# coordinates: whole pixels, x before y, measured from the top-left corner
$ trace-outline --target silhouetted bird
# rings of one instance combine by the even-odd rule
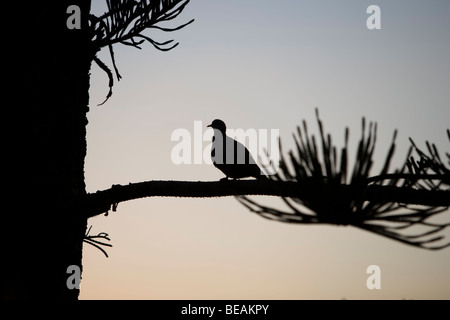
[[[267,179],[267,178],[258,166],[250,153],[244,145],[226,135],[226,125],[222,120],[216,119],[207,127],[212,127],[214,130],[214,134],[212,144],[211,156],[214,166],[221,170],[226,176],[226,177],[220,180],[227,180],[231,178],[235,179],[247,177],[254,177],[258,179]]]

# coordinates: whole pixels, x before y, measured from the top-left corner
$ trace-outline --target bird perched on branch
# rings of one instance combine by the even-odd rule
[[[235,179],[249,177],[254,177],[258,179],[267,179],[267,178],[256,163],[252,156],[245,146],[239,142],[231,138],[226,135],[226,125],[222,120],[216,119],[208,126],[214,129],[214,134],[212,144],[211,156],[214,166],[221,170],[226,176],[220,180],[227,180],[231,178]]]

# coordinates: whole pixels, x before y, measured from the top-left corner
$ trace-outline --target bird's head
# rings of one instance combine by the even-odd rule
[[[219,119],[215,119],[211,124],[206,127],[212,127],[210,128],[216,129],[223,133],[227,132],[226,131],[226,127],[225,123],[221,120]]]

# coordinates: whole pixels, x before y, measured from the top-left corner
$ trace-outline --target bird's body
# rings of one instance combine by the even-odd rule
[[[211,156],[214,166],[221,170],[225,174],[226,178],[238,179],[248,177],[254,177],[258,179],[265,179],[266,177],[258,166],[250,153],[244,145],[226,135],[226,127],[223,121],[215,119],[212,124],[208,126],[214,128],[214,133],[212,145]]]

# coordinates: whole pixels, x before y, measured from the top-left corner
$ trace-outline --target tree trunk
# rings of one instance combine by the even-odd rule
[[[9,110],[14,113],[3,122],[11,124],[4,156],[8,160],[5,175],[9,181],[6,204],[2,213],[3,222],[2,263],[6,269],[3,274],[2,299],[78,299],[79,290],[67,288],[66,282],[69,276],[66,269],[71,265],[76,265],[82,270],[82,247],[87,221],[80,212],[64,209],[75,198],[86,193],[84,179],[84,161],[86,153],[86,131],[89,96],[89,71],[94,52],[90,48],[87,20],[91,1],[55,1],[30,1],[30,5],[20,1],[11,13],[18,17],[11,24],[10,32],[14,38],[9,44],[8,51],[12,52],[7,68],[11,75],[7,80],[8,84],[6,95]],[[70,5],[77,5],[81,10],[81,29],[68,29],[66,21],[72,15],[66,11]]]

